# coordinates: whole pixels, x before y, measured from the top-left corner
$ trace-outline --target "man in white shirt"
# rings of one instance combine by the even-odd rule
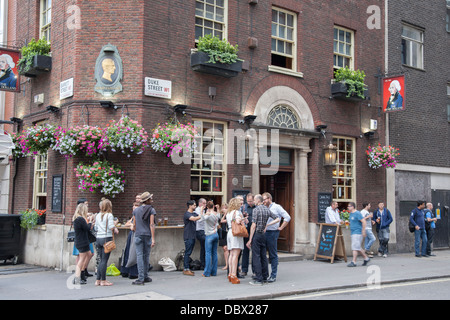
[[[363,216],[366,220],[366,228],[365,247],[365,251],[369,258],[372,258],[374,253],[370,250],[370,249],[372,245],[375,241],[376,239],[373,233],[372,228],[373,223],[372,222],[373,213],[370,213],[369,211],[371,207],[371,203],[363,203],[363,209],[360,211]]]
[[[325,223],[330,224],[338,224],[338,225],[342,224],[342,222],[340,218],[338,207],[338,203],[336,201],[332,201],[332,202],[329,208],[328,206],[325,213]]]

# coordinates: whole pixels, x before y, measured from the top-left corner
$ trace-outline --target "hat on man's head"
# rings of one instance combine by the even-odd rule
[[[154,194],[150,194],[149,192],[145,192],[141,194],[141,203],[145,202],[150,199],[152,199],[153,195]]]

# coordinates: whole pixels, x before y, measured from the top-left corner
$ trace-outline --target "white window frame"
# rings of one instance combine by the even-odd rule
[[[213,31],[212,35],[215,35],[214,29],[215,31],[214,24],[218,24],[222,25],[222,35],[221,39],[227,39],[228,9],[228,0],[223,0],[223,8],[224,12],[223,21],[217,20],[213,17],[207,17],[204,15],[198,15],[197,5],[203,4],[205,9],[207,5],[214,7],[214,16],[215,16],[217,11],[218,5],[217,7],[216,0],[211,0],[215,2],[212,4],[205,0],[196,0],[195,28],[202,28],[202,33],[201,37],[205,35],[205,23],[212,23],[213,27],[207,29],[212,29]],[[198,24],[197,21],[198,19],[202,20],[202,25]],[[198,38],[196,34],[196,37],[195,41],[198,42]]]
[[[227,123],[224,122],[206,119],[192,119],[198,131],[198,135],[195,136],[196,146],[191,163],[191,181],[190,179],[191,187],[190,195],[194,196],[221,196],[224,200],[227,190],[227,140]],[[209,123],[214,125],[219,125],[223,126],[222,137],[212,136],[203,136],[204,123]],[[210,191],[202,191],[202,177],[211,178],[211,187]],[[218,177],[218,175],[213,175],[220,172],[222,180],[221,181],[221,191],[214,191],[214,177]],[[199,177],[197,192],[192,190],[193,182],[192,177]],[[215,151],[220,150],[215,148],[214,144],[216,141],[223,144],[221,145],[222,153],[220,154],[215,154]],[[204,169],[205,163],[205,155],[210,156],[213,161],[209,163],[209,168]],[[221,169],[217,169],[213,168],[214,162],[218,159],[217,156],[221,157],[220,163],[221,165]],[[203,149],[203,145],[204,141],[209,147],[211,152],[206,154]]]
[[[402,32],[401,36],[402,40],[402,55],[404,54],[403,50],[405,49],[403,46],[403,41],[405,44],[406,47],[407,45],[410,55],[405,57],[407,61],[403,62],[403,65],[414,68],[420,69],[424,70],[424,30],[407,24],[402,24]],[[414,39],[403,35],[404,28],[411,29],[411,30],[419,32],[420,36],[420,40]],[[412,50],[413,44],[419,45],[420,51],[420,61],[418,60],[416,65],[414,65]],[[403,60],[403,55],[401,59]]]
[[[50,0],[41,0],[40,3],[40,38],[44,38],[44,36],[49,43],[51,40],[51,32],[52,10],[52,1]]]
[[[340,26],[334,25],[333,32],[333,65],[334,69],[339,69],[343,67],[336,64],[336,58],[337,56],[349,59],[350,61],[349,65],[349,69],[354,70],[354,56],[355,48],[354,50],[355,44],[355,31]],[[347,52],[339,52],[340,44],[342,44],[346,49],[346,45],[350,45],[350,54],[347,54]],[[344,32],[344,42],[339,38],[339,34],[340,30]],[[351,41],[349,42],[346,41],[346,33],[350,33],[351,37]],[[337,40],[335,37],[335,29],[338,34]],[[337,47],[337,51],[336,52],[335,47]]]
[[[36,210],[40,210],[39,203],[39,197],[47,197],[48,168],[48,153],[44,154],[39,154],[35,156],[34,163],[34,170],[33,193],[33,206]]]
[[[355,150],[356,146],[356,140],[353,138],[341,136],[333,136],[333,144],[335,144],[337,148],[337,160],[336,167],[332,170],[333,185],[333,189],[335,189],[335,193],[333,191],[333,200],[340,203],[345,202],[356,202],[356,185],[357,181],[356,176],[356,154]],[[347,141],[351,141],[352,145],[351,151],[343,150],[339,150],[339,140],[344,140],[344,145],[347,146]],[[346,185],[345,181],[344,184],[340,184],[338,180],[347,180],[351,180],[352,182],[350,186]],[[344,154],[344,162],[340,162],[340,153]],[[345,197],[345,195],[349,195],[348,190],[344,189],[349,187],[351,188],[350,196]],[[345,163],[349,156],[351,157],[351,163]],[[344,197],[340,198],[339,195],[343,191]],[[336,192],[337,197],[334,197]],[[336,138],[336,144],[334,143]]]
[[[286,68],[274,65],[269,65],[268,70],[274,72],[276,72],[299,77],[303,77],[302,73],[297,71],[298,57],[297,59],[298,38],[297,40],[298,17],[297,13],[277,7],[273,6],[271,12],[275,11],[280,12],[293,17],[293,24],[292,28],[285,23],[286,31],[285,35],[287,35],[287,29],[292,29],[292,40],[288,39],[287,36],[283,37],[279,36],[279,34],[275,35],[271,34],[271,44],[274,39],[277,43],[279,42],[288,43],[292,45],[292,53],[290,54],[280,52],[272,50],[272,44],[271,47],[271,54],[287,57],[291,60],[292,68]],[[271,30],[274,26],[277,27],[277,34],[280,29],[278,28],[283,24],[277,23],[272,21],[273,19],[271,18]]]

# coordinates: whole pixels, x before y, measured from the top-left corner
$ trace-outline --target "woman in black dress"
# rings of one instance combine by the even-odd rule
[[[73,226],[75,233],[75,239],[74,246],[78,249],[79,253],[79,257],[78,262],[76,268],[75,275],[74,284],[86,284],[86,279],[81,277],[81,271],[86,269],[89,262],[90,256],[90,251],[88,233],[93,226],[93,225],[88,219],[87,215],[88,211],[88,207],[84,203],[80,203],[77,207],[75,213],[73,217]]]

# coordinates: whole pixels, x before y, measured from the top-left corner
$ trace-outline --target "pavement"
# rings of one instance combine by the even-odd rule
[[[106,278],[115,284],[109,287],[98,287],[94,285],[95,277],[90,277],[87,284],[76,287],[70,283],[74,274],[36,266],[24,265],[0,265],[0,300],[166,300],[194,300],[198,301],[215,300],[248,300],[271,299],[290,295],[367,286],[375,287],[379,285],[450,277],[450,250],[436,250],[434,257],[416,258],[413,253],[401,254],[393,254],[386,258],[374,257],[366,268],[362,266],[362,258],[358,257],[357,267],[350,269],[345,261],[336,261],[332,265],[329,260],[298,260],[293,256],[284,254],[278,268],[277,282],[258,286],[250,286],[251,276],[241,279],[241,284],[234,285],[228,282],[225,271],[219,268],[217,277],[201,277],[202,271],[196,271],[194,276],[186,276],[179,272],[150,271],[150,276],[153,281],[142,286],[131,285],[132,280],[119,276]]]

